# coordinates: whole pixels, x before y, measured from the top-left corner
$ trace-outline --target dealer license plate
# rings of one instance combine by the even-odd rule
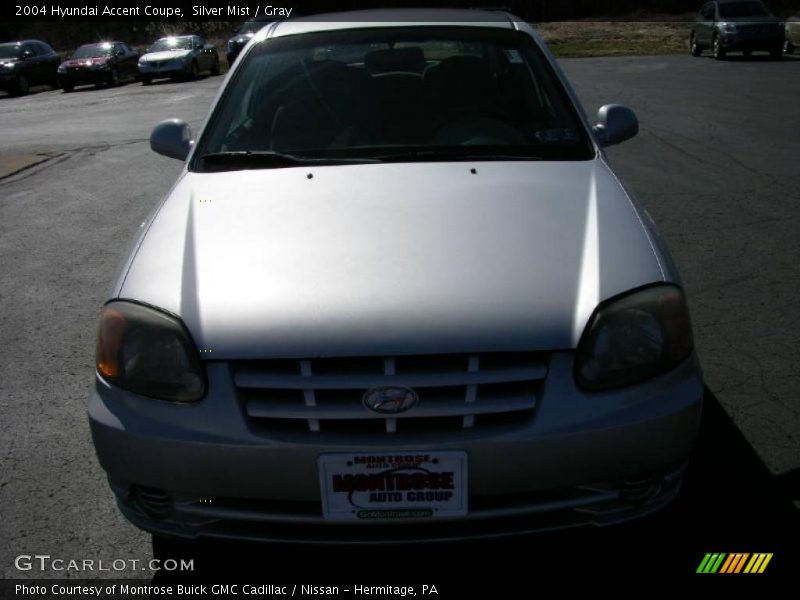
[[[464,451],[442,451],[438,452],[384,452],[345,454],[323,454],[318,457],[318,462],[324,518],[337,521],[422,519],[465,516],[468,509],[467,457]]]

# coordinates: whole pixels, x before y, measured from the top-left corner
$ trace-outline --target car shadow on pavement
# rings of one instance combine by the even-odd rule
[[[0,91],[0,100],[23,99],[32,96],[38,95],[45,92],[56,92],[61,91],[60,88],[54,88],[48,85],[32,86],[27,94],[21,95],[14,95],[5,91]]]
[[[743,63],[779,63],[784,61],[788,62],[799,57],[797,57],[790,55],[783,55],[778,58],[774,58],[767,54],[756,54],[749,56],[745,56],[741,54],[730,54],[722,58],[720,62]],[[708,55],[704,54],[702,57],[713,61],[718,60],[712,55]]]
[[[184,77],[164,78],[151,81],[148,87],[155,87],[172,84],[185,84],[203,81],[214,76],[209,74],[201,73],[196,78]],[[141,83],[137,81],[136,83]]]
[[[132,81],[121,81],[118,85],[99,84],[101,85],[92,84],[82,84],[69,92],[65,92],[63,89],[59,90],[63,93],[72,94],[77,94],[89,92],[96,92],[106,90],[120,89],[138,82]]]
[[[606,528],[587,528],[514,537],[501,540],[423,545],[348,547],[212,542],[178,542],[157,538],[153,541],[155,559],[182,558],[195,560],[192,575],[160,572],[153,579],[154,586],[178,580],[221,581],[237,577],[242,582],[302,581],[325,585],[381,581],[385,584],[401,585],[403,580],[432,583],[451,592],[496,592],[530,585],[540,579],[573,581],[577,578],[612,579],[712,578],[716,575],[695,574],[706,553],[774,553],[763,575],[740,577],[789,578],[798,576],[796,568],[800,543],[800,515],[791,500],[800,497],[797,471],[774,478],[714,397],[707,389],[702,424],[681,494],[666,510],[645,519]]]

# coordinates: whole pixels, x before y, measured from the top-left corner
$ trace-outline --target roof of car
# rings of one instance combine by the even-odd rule
[[[515,29],[514,20],[520,20],[506,13],[483,10],[461,9],[376,9],[370,10],[329,13],[301,17],[285,21],[278,21],[268,36],[273,37],[306,33],[347,29],[385,27],[434,26],[436,25],[459,26],[475,26],[510,29]]]

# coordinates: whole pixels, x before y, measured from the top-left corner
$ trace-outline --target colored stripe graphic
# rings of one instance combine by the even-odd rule
[[[710,574],[733,574],[744,573],[757,574],[764,573],[767,566],[773,557],[773,553],[706,553],[695,573]]]
[[[757,553],[753,555],[743,573],[763,573],[771,559],[773,555],[772,553]]]
[[[696,571],[696,573],[705,573],[705,569],[707,565],[710,560],[711,555],[710,553],[706,553],[704,557]]]
[[[735,573],[739,573],[743,567],[746,560],[749,557],[749,553],[734,553],[729,555],[720,572],[730,574]]]
[[[699,573],[716,573],[726,555],[725,553],[707,553],[696,572]]]

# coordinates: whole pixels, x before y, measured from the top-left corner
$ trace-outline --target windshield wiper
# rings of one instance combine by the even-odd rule
[[[532,161],[543,160],[543,157],[537,155],[520,153],[516,154],[490,153],[483,152],[455,151],[415,150],[410,151],[376,156],[374,158],[381,162],[433,162],[442,161],[446,162],[455,161]]]
[[[370,158],[346,158],[324,157],[308,157],[271,151],[229,151],[205,154],[201,156],[202,160],[212,166],[218,166],[222,167],[233,166],[240,168],[255,168],[293,166],[331,165],[376,163],[381,161]]]

